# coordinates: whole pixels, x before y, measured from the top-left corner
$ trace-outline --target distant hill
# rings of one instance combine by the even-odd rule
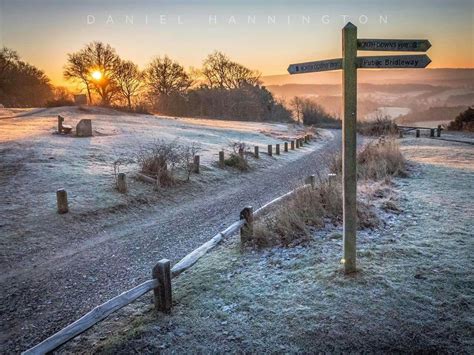
[[[359,83],[380,84],[426,84],[439,86],[464,87],[474,88],[474,68],[462,69],[445,68],[443,69],[392,69],[370,70],[359,70],[358,75]],[[267,76],[262,77],[263,84],[267,86],[272,85],[297,84],[341,84],[341,71],[335,71],[333,72],[327,72],[293,75],[288,74]]]

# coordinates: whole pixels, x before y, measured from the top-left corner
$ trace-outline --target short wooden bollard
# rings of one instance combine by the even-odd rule
[[[288,142],[284,142],[284,152],[288,152]]]
[[[57,210],[59,214],[63,214],[69,212],[68,205],[67,193],[65,189],[60,189],[56,191],[57,201]]]
[[[310,136],[306,135],[304,137],[304,143],[306,143],[306,145],[309,141],[309,137]]]
[[[293,139],[290,143],[290,146],[291,150],[295,150],[295,142]]]
[[[298,148],[299,148],[299,142],[300,144],[299,139],[296,139],[295,142],[295,147]]]
[[[304,146],[304,138],[300,138],[299,141],[300,141],[299,145],[300,147]]]
[[[435,135],[435,129],[430,129],[430,137],[434,137]]]
[[[399,138],[403,138],[403,132],[401,129],[399,132]]]
[[[276,155],[280,155],[280,144],[276,144]]]
[[[419,138],[420,136],[420,131],[418,128],[416,131],[416,138]]]
[[[268,155],[271,156],[272,156],[272,145],[268,145]]]
[[[253,239],[253,222],[254,224],[253,207],[251,206],[246,206],[240,213],[240,218],[241,220],[245,220],[245,224],[241,227],[240,232],[241,241],[241,245],[243,245]]]
[[[117,176],[117,188],[120,193],[125,193],[127,192],[127,188],[126,175],[125,173],[119,173]]]
[[[437,137],[440,137],[441,135],[441,129],[442,131],[441,125],[438,125],[437,132]]]
[[[152,278],[158,280],[158,286],[153,289],[154,297],[154,301],[155,309],[162,312],[169,313],[172,307],[172,299],[171,276],[170,261],[167,259],[162,259],[155,265],[152,271]]]
[[[194,157],[193,170],[194,173],[199,174],[200,172],[200,157],[199,155],[195,155]]]
[[[259,148],[260,147],[256,146],[254,148],[254,157],[258,159],[259,157]]]
[[[311,175],[309,178],[310,184],[311,184],[311,188],[314,190],[316,186],[316,177],[315,175]]]
[[[225,167],[224,152],[225,151],[220,151],[219,154],[219,166],[220,168],[224,168]]]

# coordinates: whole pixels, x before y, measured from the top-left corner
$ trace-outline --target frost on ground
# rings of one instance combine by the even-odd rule
[[[398,196],[398,208],[403,212],[395,214],[383,213],[384,224],[379,230],[359,232],[358,237],[358,264],[360,272],[352,276],[343,276],[339,262],[342,250],[341,230],[336,228],[316,232],[310,244],[289,249],[276,248],[242,253],[235,238],[210,254],[174,282],[174,307],[171,315],[156,314],[145,298],[124,309],[123,315],[107,320],[64,347],[62,351],[119,353],[188,352],[332,352],[349,351],[372,352],[429,352],[474,353],[472,308],[474,279],[472,272],[474,197],[474,149],[469,145],[435,140],[407,138],[402,141],[402,149],[413,166],[409,178],[395,180],[393,187]]]
[[[165,118],[149,115],[132,115],[101,108],[61,107],[49,109],[18,110],[2,109],[0,116],[11,117],[0,121],[0,201],[1,265],[14,271],[17,261],[27,262],[28,255],[41,251],[41,257],[54,248],[61,248],[64,242],[56,240],[69,222],[90,224],[91,219],[101,217],[115,223],[114,212],[142,204],[150,203],[163,198],[163,194],[169,193],[174,201],[180,200],[177,190],[156,192],[147,184],[137,181],[133,177],[138,168],[135,164],[120,167],[128,175],[129,193],[121,196],[114,188],[113,162],[121,158],[132,158],[142,148],[159,139],[171,142],[176,139],[182,144],[199,143],[201,148],[201,174],[192,176],[193,187],[202,189],[207,184],[232,177],[233,173],[230,169],[223,170],[217,167],[218,152],[223,149],[230,153],[230,144],[236,141],[244,141],[252,150],[254,145],[260,145],[261,159],[251,161],[251,166],[260,167],[286,163],[313,150],[304,148],[297,154],[288,154],[275,159],[268,158],[264,153],[268,144],[282,143],[281,137],[294,137],[303,134],[301,128],[293,125],[227,121]],[[81,118],[92,119],[94,137],[80,138],[54,134],[57,129],[57,114],[66,118],[64,124],[75,126]],[[60,188],[67,189],[71,213],[65,216],[57,216],[55,191]],[[330,133],[321,132],[326,139]]]

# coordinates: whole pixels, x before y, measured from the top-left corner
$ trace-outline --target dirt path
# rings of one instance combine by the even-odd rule
[[[425,353],[472,354],[473,306],[473,249],[474,149],[468,145],[423,138],[402,139],[403,153],[413,163],[409,178],[395,179],[390,193],[399,198],[400,214],[382,213],[385,224],[374,230],[359,231],[357,239],[359,272],[349,277],[339,272],[342,247],[341,227],[336,227],[315,231],[313,243],[293,248],[275,248],[242,253],[237,239],[230,239],[200,261],[186,274],[176,280],[173,293],[175,304],[171,315],[157,314],[146,299],[142,299],[64,347],[60,352],[121,354],[140,353],[265,353],[270,352],[293,353]]]
[[[22,351],[57,331],[95,306],[148,278],[151,268],[158,259],[165,258],[176,261],[236,219],[242,207],[250,204],[257,207],[300,184],[305,176],[324,171],[327,153],[337,150],[340,145],[340,132],[334,131],[335,139],[326,142],[322,148],[282,165],[270,167],[234,178],[227,182],[219,182],[197,190],[179,202],[174,202],[171,198],[167,207],[150,205],[146,209],[133,207],[107,211],[98,216],[91,215],[74,221],[74,227],[63,232],[64,241],[75,241],[63,250],[54,250],[54,257],[48,256],[48,260],[39,260],[24,271],[17,267],[2,279],[1,312],[2,321],[1,332],[1,352],[15,352]],[[107,220],[113,214],[113,219]]]

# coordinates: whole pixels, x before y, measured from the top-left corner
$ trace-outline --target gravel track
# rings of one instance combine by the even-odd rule
[[[51,335],[99,304],[149,278],[152,266],[161,258],[167,258],[175,262],[238,218],[239,212],[245,205],[252,205],[256,208],[302,183],[303,179],[310,174],[324,173],[327,165],[327,156],[340,148],[341,131],[333,131],[334,139],[326,141],[323,147],[288,163],[284,166],[269,167],[246,174],[239,175],[229,180],[207,185],[184,200],[165,207],[150,206],[114,212],[117,223],[105,222],[103,218],[93,219],[91,225],[81,220],[75,227],[69,226],[62,231],[65,240],[77,239],[76,244],[72,243],[62,251],[27,270],[16,270],[11,276],[2,278],[1,311],[2,318],[0,348],[2,353],[21,352]]]

